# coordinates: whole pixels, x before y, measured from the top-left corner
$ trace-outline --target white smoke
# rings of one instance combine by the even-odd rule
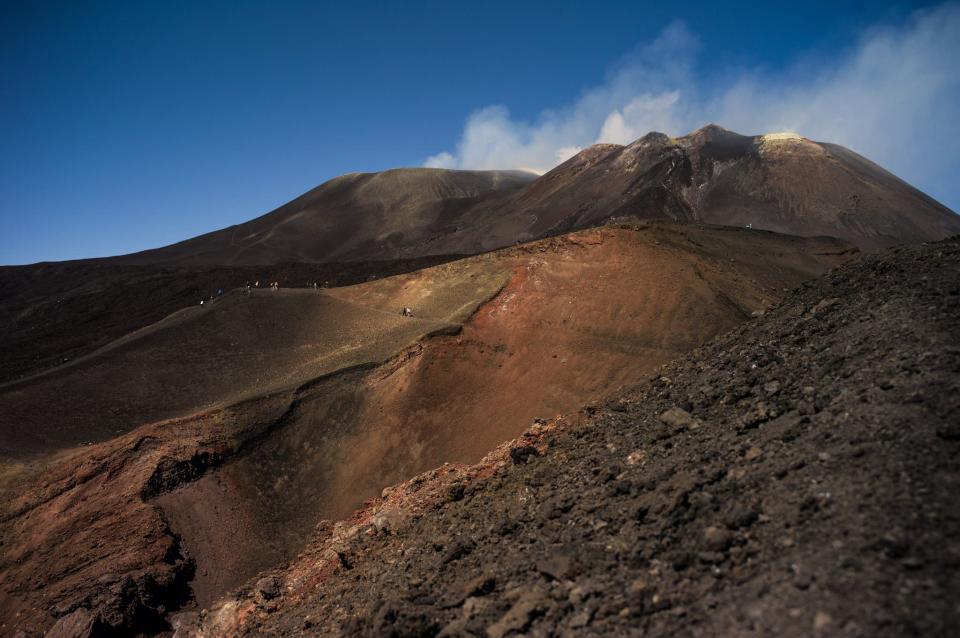
[[[681,136],[711,121],[745,134],[791,130],[813,139],[844,144],[956,207],[960,202],[960,185],[953,184],[960,173],[960,35],[960,5],[951,3],[913,14],[903,25],[867,28],[844,52],[816,62],[799,62],[777,74],[761,70],[739,70],[719,83],[697,76],[698,40],[681,22],[670,25],[652,42],[639,48],[609,74],[603,83],[583,93],[573,104],[544,112],[532,122],[514,120],[505,106],[486,106],[470,115],[454,151],[438,153],[425,161],[426,166],[481,169],[527,167],[545,172],[590,144],[599,142],[628,143],[652,130]]]
[[[652,43],[640,48],[610,73],[604,83],[585,92],[571,105],[542,113],[536,122],[523,122],[512,119],[507,108],[499,105],[481,108],[470,115],[454,152],[442,152],[428,158],[424,165],[434,167],[483,169],[527,167],[544,171],[567,159],[583,148],[599,141],[621,143],[632,140],[633,131],[642,131],[638,136],[650,130],[683,125],[678,116],[682,91],[688,87],[693,52],[698,48],[697,40],[681,22],[668,26]]]

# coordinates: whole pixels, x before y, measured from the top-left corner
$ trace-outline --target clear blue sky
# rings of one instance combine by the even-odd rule
[[[163,245],[255,217],[338,174],[421,164],[426,157],[455,145],[471,112],[484,105],[503,104],[520,120],[534,119],[545,109],[573,102],[582,91],[597,84],[624,56],[680,19],[700,41],[702,75],[707,77],[741,65],[774,70],[812,51],[829,56],[870,24],[900,21],[919,5],[901,2],[794,2],[787,12],[776,3],[662,2],[440,2],[352,3],[215,1],[195,2],[6,1],[0,12],[0,263],[9,264],[118,254]]]

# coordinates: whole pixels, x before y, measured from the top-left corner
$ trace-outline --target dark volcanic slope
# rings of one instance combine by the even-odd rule
[[[747,226],[802,236],[826,235],[841,238],[867,250],[905,243],[942,239],[960,232],[959,216],[872,162],[843,147],[784,134],[744,136],[711,125],[680,139],[653,132],[627,146],[607,144],[592,146],[545,175],[511,198],[510,205],[478,206],[461,232],[432,245],[432,251],[454,253],[476,249],[475,242],[489,249],[513,236],[525,239],[601,224],[612,218],[692,220],[722,225]]]
[[[535,179],[535,174],[519,171],[460,171],[421,168],[390,170],[378,173],[352,173],[333,179],[262,217],[169,246],[112,259],[113,263],[150,264],[154,263],[235,265],[270,264],[281,262],[314,262],[392,260],[407,257],[412,248],[454,231],[458,217],[480,201],[494,203]]]
[[[679,139],[653,132],[627,146],[604,144],[592,146],[534,181],[531,174],[514,172],[401,169],[372,174],[354,174],[338,177],[259,219],[155,250],[110,259],[110,263],[141,264],[269,264],[285,261],[319,262],[388,260],[436,255],[474,254],[530,240],[600,225],[612,219],[667,219],[759,228],[799,236],[831,236],[845,239],[863,249],[872,250],[896,244],[938,240],[960,232],[960,217],[872,162],[842,147],[784,134],[744,136],[711,125]]]
[[[956,496],[960,487],[960,340],[955,329],[960,311],[960,241],[870,256],[802,287],[793,299],[661,370],[652,380],[618,400],[586,411],[580,419],[534,426],[524,437],[470,468],[449,466],[399,485],[348,524],[327,532],[293,564],[204,616],[183,618],[185,625],[203,624],[208,635],[415,635],[419,636],[608,635],[949,636],[960,626],[960,517]]]

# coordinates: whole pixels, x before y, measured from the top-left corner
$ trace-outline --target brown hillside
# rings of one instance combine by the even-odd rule
[[[447,461],[474,462],[502,441],[517,435],[536,417],[548,417],[608,393],[771,305],[792,287],[853,256],[848,245],[832,240],[807,240],[748,230],[656,224],[581,232],[363,284],[324,291],[260,291],[248,298],[234,291],[208,309],[190,308],[70,366],[2,389],[0,414],[17,414],[2,425],[4,495],[0,524],[5,550],[0,567],[0,615],[13,627],[37,630],[83,607],[105,626],[146,629],[161,627],[172,608],[207,603],[260,571],[297,554],[321,519],[340,519],[384,487]],[[398,315],[402,306],[414,308],[413,319]]]
[[[342,526],[317,528],[314,541],[299,557],[226,597],[205,614],[187,613],[176,619],[182,635],[295,636],[784,636],[954,636],[960,621],[960,514],[956,506],[960,477],[960,341],[955,326],[960,307],[960,241],[952,241],[869,256],[809,283],[765,315],[672,362],[612,401],[587,406],[580,414],[535,425],[473,466],[443,466],[392,487]]]

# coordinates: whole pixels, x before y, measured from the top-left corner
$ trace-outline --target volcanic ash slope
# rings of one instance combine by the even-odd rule
[[[960,514],[955,502],[960,485],[960,341],[955,325],[960,314],[960,240],[878,254],[845,266],[807,285],[768,313],[655,372],[652,378],[618,399],[586,408],[581,416],[536,425],[474,466],[446,466],[395,487],[346,524],[325,530],[297,560],[244,589],[205,616],[182,617],[183,626],[242,635],[486,635],[763,635],[948,636],[960,625]]]
[[[208,306],[188,308],[73,365],[4,387],[0,393],[0,447],[3,451],[0,509],[0,615],[9,630],[41,631],[73,613],[86,613],[113,631],[143,632],[165,626],[168,613],[182,607],[206,607],[259,572],[295,558],[325,519],[343,519],[384,488],[448,461],[474,463],[499,444],[520,434],[532,420],[575,410],[584,402],[607,394],[769,307],[791,288],[856,255],[851,245],[833,239],[805,239],[742,229],[653,223],[582,231],[389,278],[328,290],[233,291]],[[399,314],[404,305],[415,309],[412,319]]]

